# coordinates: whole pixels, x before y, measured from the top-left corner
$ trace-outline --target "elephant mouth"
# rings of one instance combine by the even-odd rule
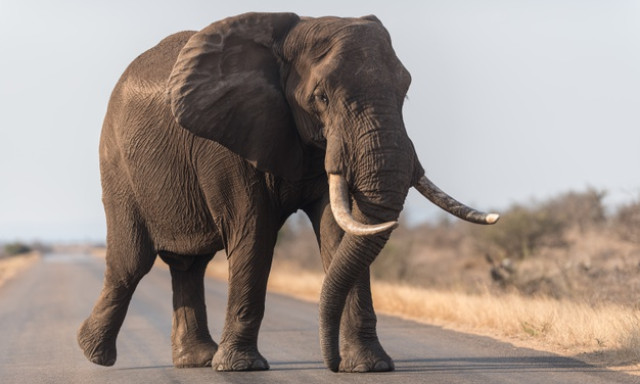
[[[335,219],[338,225],[347,233],[358,236],[367,236],[379,234],[386,231],[392,230],[398,226],[398,221],[390,221],[378,224],[369,225],[361,223],[354,219],[350,207],[350,199],[348,185],[346,180],[341,174],[329,174],[329,191],[331,208]],[[424,175],[423,175],[414,186],[420,193],[436,205],[449,213],[466,221],[478,224],[495,224],[499,219],[499,214],[495,213],[487,213],[476,210],[461,203],[441,190]]]

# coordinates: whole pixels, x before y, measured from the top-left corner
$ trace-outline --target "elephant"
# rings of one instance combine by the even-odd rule
[[[292,13],[247,13],[217,21],[201,30],[174,33],[135,59],[127,68],[112,91],[102,128],[99,149],[102,196],[107,225],[106,260],[103,288],[91,312],[78,331],[77,340],[86,357],[95,364],[110,366],[116,362],[116,340],[136,286],[159,257],[169,265],[173,293],[172,356],[174,367],[212,366],[217,371],[268,370],[269,365],[256,346],[265,307],[266,286],[278,232],[288,216],[299,210],[307,214],[315,232],[326,276],[319,297],[320,348],[325,365],[333,372],[393,371],[394,363],[379,342],[371,296],[369,268],[395,228],[409,190],[412,186],[449,213],[476,224],[492,224],[498,220],[498,214],[481,212],[462,204],[443,192],[427,178],[403,123],[402,108],[412,78],[393,50],[389,34],[378,18],[302,17]],[[204,292],[205,267],[218,251],[224,250],[229,263],[228,299],[224,325],[219,344],[213,341],[208,329]]]

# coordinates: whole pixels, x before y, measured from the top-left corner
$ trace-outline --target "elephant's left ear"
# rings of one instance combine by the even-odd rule
[[[180,53],[168,81],[168,95],[173,113],[178,123],[184,128],[199,136],[215,141],[243,157],[257,168],[291,180],[300,179],[305,169],[305,157],[302,143],[295,128],[292,115],[281,85],[280,66],[274,52],[274,47],[300,19],[297,15],[288,13],[249,13],[216,22],[191,37]]]

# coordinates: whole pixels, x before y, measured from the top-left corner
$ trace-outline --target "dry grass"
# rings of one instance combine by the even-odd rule
[[[637,371],[640,367],[640,310],[616,305],[601,305],[594,307],[587,304],[544,297],[528,297],[512,293],[500,295],[490,294],[471,295],[464,293],[429,290],[377,282],[373,286],[374,303],[379,311],[462,331],[490,336],[522,346],[540,349],[580,359],[588,363],[602,366],[622,368],[629,371]]]
[[[640,373],[640,310],[618,305],[600,305],[596,307],[566,300],[557,300],[545,297],[528,297],[513,293],[498,295],[490,293],[473,294],[451,291],[432,290],[374,281],[372,286],[375,306],[378,312],[436,325],[455,330],[488,336],[520,346],[543,350],[579,359],[588,363],[636,374]],[[314,301],[318,299],[323,279],[321,274],[302,270],[285,262],[276,260],[269,282],[269,291],[287,294],[306,300]],[[207,274],[217,278],[226,279],[227,275],[225,258],[219,258],[213,261]]]
[[[12,278],[20,272],[28,267],[36,261],[41,255],[37,252],[32,252],[26,254],[10,257],[0,259],[0,287],[7,281]]]

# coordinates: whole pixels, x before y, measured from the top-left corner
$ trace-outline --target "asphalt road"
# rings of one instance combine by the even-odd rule
[[[396,363],[396,372],[381,374],[335,374],[324,368],[321,362],[317,328],[317,305],[278,295],[269,295],[259,343],[260,350],[270,362],[272,370],[265,372],[241,373],[217,373],[209,368],[189,369],[172,368],[170,343],[171,315],[170,277],[167,270],[156,268],[143,280],[135,294],[118,340],[118,360],[115,366],[107,368],[96,366],[86,360],[75,341],[76,329],[88,313],[101,288],[104,260],[93,256],[50,254],[0,289],[0,383],[231,383],[501,383],[531,384],[536,383],[590,384],[603,383],[640,383],[640,378],[595,368],[574,360],[515,347],[486,338],[463,334],[389,317],[380,316],[379,329],[381,341]],[[226,284],[209,278],[206,289],[210,328],[215,340],[220,335],[226,298]]]

